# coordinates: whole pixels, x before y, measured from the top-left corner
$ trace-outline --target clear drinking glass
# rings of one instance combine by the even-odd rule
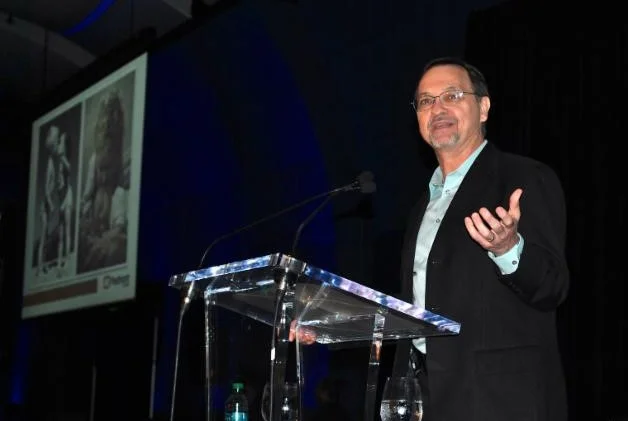
[[[284,385],[281,406],[277,409],[280,413],[280,419],[283,421],[298,421],[299,417],[298,404],[299,406],[298,395],[298,388],[296,383],[286,382]],[[270,384],[267,382],[264,387],[261,401],[260,410],[263,421],[270,421],[269,413],[270,411]]]
[[[417,379],[413,377],[388,377],[384,387],[380,409],[380,416],[382,421],[421,421],[423,413],[423,405],[421,389]]]

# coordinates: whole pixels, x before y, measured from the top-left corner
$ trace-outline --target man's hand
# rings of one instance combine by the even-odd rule
[[[509,209],[507,210],[500,206],[495,209],[496,217],[485,207],[465,218],[464,222],[470,236],[484,248],[499,256],[507,252],[518,243],[517,229],[521,214],[519,203],[523,190],[519,187],[511,195],[509,201]]]
[[[308,329],[304,327],[299,328],[297,333],[296,320],[293,320],[290,325],[289,337],[289,341],[291,342],[297,339],[297,334],[299,342],[304,344],[309,345],[316,342],[316,337],[315,333]]]

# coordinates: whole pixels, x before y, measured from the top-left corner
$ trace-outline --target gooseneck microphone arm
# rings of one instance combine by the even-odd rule
[[[291,249],[291,255],[295,257],[296,253],[297,244],[300,238],[302,232],[306,225],[309,224],[320,211],[331,199],[339,193],[349,191],[359,191],[367,194],[375,192],[376,186],[373,180],[373,173],[366,171],[360,174],[356,181],[348,185],[330,192],[326,198],[313,210],[299,226],[296,232]]]
[[[289,330],[288,323],[295,318],[294,295],[295,279],[287,279],[288,273],[285,273],[283,278],[274,280],[277,284],[273,322],[273,334],[271,340],[271,355],[270,386],[271,390],[270,397],[270,421],[276,420],[275,414],[281,402],[281,386],[285,379],[285,364],[287,348],[287,337]],[[303,221],[298,227],[292,244],[291,255],[295,257],[298,242],[303,230],[333,197],[340,193],[350,191],[359,191],[363,193],[373,193],[375,189],[372,172],[363,172],[353,183],[338,189],[329,192],[325,198]],[[290,313],[288,318],[286,312]]]
[[[283,209],[235,230],[224,234],[214,239],[205,250],[201,258],[197,269],[201,269],[207,256],[213,247],[219,242],[230,237],[254,227],[258,225],[278,217],[313,201],[325,196],[332,195],[347,189],[347,185],[330,191],[324,192],[292,205],[290,207]],[[189,285],[186,296],[184,297],[181,310],[184,314],[196,295],[196,281],[192,281]]]
[[[294,258],[296,256],[296,252],[297,244],[300,238],[302,232],[304,228],[320,211],[333,197],[340,192],[335,192],[328,195],[308,216],[299,226],[296,232],[293,242],[291,250],[291,254]]]
[[[199,269],[202,268],[205,259],[211,249],[220,241],[227,238],[254,227],[269,220],[273,219],[300,207],[306,204],[325,196],[336,194],[346,188],[346,187],[337,188],[333,190],[316,195],[288,207],[242,227],[218,237],[206,248],[199,263]]]

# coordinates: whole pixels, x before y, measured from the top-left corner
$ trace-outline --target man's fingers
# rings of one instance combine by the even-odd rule
[[[299,342],[309,345],[316,342],[316,334],[310,330],[306,328],[302,328],[298,330],[298,338]],[[296,320],[294,320],[290,323],[289,334],[289,338],[288,338],[290,342],[295,341],[297,338]]]
[[[300,329],[299,332],[299,342],[303,343],[307,345],[313,344],[316,340],[316,335],[312,332],[306,329]]]
[[[495,209],[498,216],[500,220],[500,224],[506,229],[510,228],[515,224],[515,220],[503,207],[499,207]]]
[[[480,232],[477,227],[477,225],[474,220],[472,215],[472,217],[465,217],[464,222],[468,232],[471,237],[476,241],[481,243],[488,240],[491,236],[492,232],[485,227],[483,229],[484,233]],[[479,218],[479,214],[477,217]],[[481,225],[484,226],[484,224]]]
[[[292,320],[290,324],[289,331],[289,341],[294,341],[296,338],[296,320]]]
[[[511,194],[509,202],[509,213],[518,220],[520,216],[520,207],[519,205],[520,199],[524,191],[520,188],[518,188]]]

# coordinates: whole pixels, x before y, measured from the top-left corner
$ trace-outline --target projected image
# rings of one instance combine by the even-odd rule
[[[144,112],[147,66],[147,54],[142,54],[33,122],[28,204],[22,309],[22,318],[28,318],[126,300],[135,298]]]
[[[132,114],[134,73],[132,73],[87,100],[85,104],[85,135],[83,145],[83,160],[85,164],[82,178],[79,224],[78,255],[77,273],[96,270],[126,262],[128,214],[128,198],[131,171],[130,118]]]
[[[35,207],[36,211],[32,265],[37,282],[44,282],[61,278],[74,273],[76,261],[76,247],[74,237],[76,230],[75,206],[78,159],[78,141],[81,124],[80,106],[75,106],[39,129],[39,149],[37,191]]]

